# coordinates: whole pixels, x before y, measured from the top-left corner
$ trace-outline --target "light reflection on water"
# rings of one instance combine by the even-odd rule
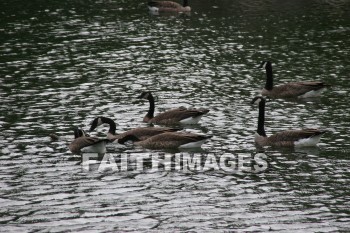
[[[348,159],[349,145],[348,104],[346,100],[349,88],[347,81],[349,18],[345,12],[350,6],[343,1],[292,1],[294,4],[269,1],[258,4],[252,1],[225,1],[206,3],[193,0],[193,11],[191,15],[165,16],[150,16],[139,1],[115,2],[109,1],[32,6],[21,12],[9,12],[0,23],[2,29],[0,70],[1,74],[0,137],[1,145],[0,218],[4,231],[36,230],[47,229],[53,231],[95,231],[188,230],[200,231],[230,229],[240,231],[294,230],[323,231],[349,230],[347,208]],[[257,108],[248,103],[264,83],[264,73],[256,68],[261,60],[272,59],[277,84],[294,80],[323,80],[333,85],[319,100],[275,100],[267,103],[266,128],[268,134],[289,128],[318,127],[330,130],[322,139],[319,148],[299,149],[266,149],[270,169],[260,174],[242,173],[226,174],[221,171],[198,173],[135,171],[125,172],[99,171],[83,172],[78,158],[68,152],[67,144],[73,137],[73,126],[87,127],[95,116],[106,116],[117,120],[117,132],[145,125],[142,121],[149,104],[135,100],[141,90],[152,90],[157,97],[156,111],[182,106],[209,107],[211,111],[198,126],[186,127],[186,131],[215,135],[199,152],[165,152],[169,154],[232,154],[245,153],[254,155],[259,151],[252,142],[257,123]],[[130,146],[108,146],[109,151],[116,154],[131,153],[134,157],[164,152],[147,150]],[[52,131],[62,137],[59,141],[51,142],[48,136]],[[104,136],[108,127],[100,127],[96,135]]]

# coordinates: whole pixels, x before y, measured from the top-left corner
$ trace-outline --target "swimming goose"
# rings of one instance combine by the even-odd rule
[[[190,12],[191,10],[190,6],[188,4],[188,0],[184,0],[182,5],[176,2],[170,1],[150,1],[148,2],[148,6],[149,10],[153,13],[166,12]]]
[[[145,148],[152,149],[166,149],[189,148],[196,148],[201,146],[207,139],[211,138],[211,136],[200,135],[191,133],[171,132],[160,134],[150,137],[147,139],[142,141],[134,135],[130,134],[122,138],[118,139],[118,143],[123,144],[127,141],[132,140],[134,144],[139,145]]]
[[[324,88],[330,86],[320,81],[293,82],[277,86],[273,86],[273,80],[272,65],[270,61],[263,61],[259,67],[260,68],[265,68],[267,77],[265,86],[261,93],[262,95],[271,97],[272,98],[291,98],[296,97],[300,98],[317,97],[323,92]]]
[[[160,134],[167,132],[174,132],[180,130],[180,128],[175,128],[153,127],[147,127],[137,128],[130,130],[118,135],[116,133],[116,126],[115,122],[111,119],[106,117],[96,117],[91,124],[90,131],[89,129],[90,132],[94,130],[97,127],[103,124],[109,124],[109,130],[107,134],[107,138],[113,142],[117,142],[116,139],[122,138],[126,136],[131,134],[134,135],[141,140],[144,140],[150,137],[155,135]]]
[[[179,123],[184,124],[197,124],[203,115],[209,112],[209,110],[207,109],[202,108],[198,109],[188,109],[184,107],[169,110],[165,112],[161,113],[154,117],[154,113],[155,107],[154,98],[151,92],[144,92],[137,98],[142,99],[146,99],[148,100],[150,105],[149,110],[145,117],[144,117],[143,121],[147,123],[170,124],[175,124]]]
[[[106,151],[106,144],[111,140],[105,139],[98,139],[100,138],[86,136],[86,132],[78,128],[74,128],[74,133],[75,139],[70,143],[69,147],[70,151],[74,154],[80,154],[81,152],[90,153],[105,153]]]
[[[319,142],[321,137],[327,131],[323,131],[316,129],[312,129],[290,130],[282,131],[268,137],[266,135],[264,127],[265,113],[265,99],[262,97],[256,97],[252,100],[252,104],[257,103],[259,104],[259,109],[258,126],[257,131],[255,135],[255,142],[260,146],[271,146],[286,147],[290,147],[297,146],[295,147],[315,146]]]
[[[53,133],[49,134],[49,136],[52,142],[53,141],[57,141],[61,138],[56,134]]]

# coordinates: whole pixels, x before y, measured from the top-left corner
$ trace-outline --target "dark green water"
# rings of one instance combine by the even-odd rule
[[[49,232],[84,231],[104,232],[127,231],[189,231],[200,232],[231,230],[241,232],[288,231],[301,232],[350,232],[349,196],[350,108],[348,103],[350,58],[350,2],[338,0],[320,1],[246,1],[240,0],[190,1],[193,11],[190,15],[149,15],[145,1],[6,1],[0,3],[0,143],[0,231]],[[189,173],[176,171],[164,172],[141,171],[119,172],[95,170],[84,172],[78,158],[68,151],[67,144],[73,137],[73,126],[81,126],[87,129],[91,120],[97,116],[107,116],[116,119],[118,132],[145,125],[142,120],[148,108],[148,104],[135,100],[142,90],[152,90],[158,98],[156,111],[182,106],[208,107],[212,110],[198,125],[189,127],[185,131],[209,134],[214,137],[203,145],[203,151],[189,152],[164,152],[168,155],[188,155],[215,156],[245,154],[256,155],[258,151],[253,142],[257,123],[257,108],[249,103],[264,84],[265,73],[256,68],[262,60],[272,60],[276,84],[294,81],[321,80],[333,85],[319,98],[311,100],[273,100],[266,105],[266,134],[293,128],[316,127],[328,130],[318,147],[303,149],[264,149],[270,168],[258,174],[239,171],[228,174],[221,170]],[[164,153],[129,146],[108,146],[109,153],[131,155],[134,159],[140,156]],[[54,132],[61,136],[62,140],[52,143],[47,135]],[[98,135],[103,136],[108,129],[101,126]]]

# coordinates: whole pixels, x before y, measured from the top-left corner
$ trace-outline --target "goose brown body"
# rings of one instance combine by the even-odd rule
[[[318,137],[325,133],[325,131],[321,131],[317,129],[303,129],[299,130],[288,130],[276,133],[268,137],[265,137],[260,135],[256,135],[255,140],[256,143],[261,146],[267,146],[286,147],[292,147],[296,146],[296,142],[297,142],[303,139],[309,139],[313,137]]]
[[[186,119],[199,117],[209,112],[209,110],[207,109],[188,109],[184,107],[180,108],[174,109],[172,109],[158,115],[153,118],[150,118],[146,115],[144,119],[144,122],[150,123],[167,124],[174,124],[179,123],[184,120]]]
[[[134,135],[140,139],[140,140],[144,140],[148,138],[152,137],[156,135],[166,133],[178,131],[179,129],[174,128],[154,127],[146,127],[142,128],[138,128],[130,130],[120,134],[116,135],[110,134],[112,133],[107,134],[107,138],[113,141],[124,137],[128,135]]]

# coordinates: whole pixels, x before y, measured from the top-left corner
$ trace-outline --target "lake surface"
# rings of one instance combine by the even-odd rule
[[[350,164],[349,70],[350,66],[350,2],[345,0],[303,1],[252,1],[242,0],[190,1],[193,10],[190,15],[149,15],[145,1],[127,0],[119,1],[20,1],[2,1],[0,11],[0,113],[0,232],[59,232],[174,231],[207,232],[215,231],[264,232],[270,230],[280,232],[350,232]],[[212,109],[197,126],[186,127],[185,131],[214,135],[199,151],[152,151],[130,145],[108,146],[108,153],[115,155],[128,155],[134,160],[145,155],[211,157],[265,154],[268,168],[261,172],[236,170],[228,173],[221,169],[205,171],[155,171],[151,169],[123,171],[97,170],[98,164],[85,171],[79,157],[70,153],[67,145],[73,138],[73,127],[78,126],[88,129],[90,123],[97,115],[116,119],[118,132],[147,125],[141,121],[148,109],[148,103],[135,98],[144,90],[152,91],[157,98],[156,112],[176,107],[206,107]],[[265,72],[256,68],[264,60],[272,60],[276,84],[293,81],[321,80],[333,85],[320,98],[304,100],[270,100],[266,108],[266,130],[268,135],[285,129],[315,127],[328,130],[317,147],[304,149],[255,148],[254,140],[258,110],[249,103],[265,83]],[[100,126],[94,135],[104,136],[109,128]],[[62,138],[52,143],[48,136],[54,132]]]

